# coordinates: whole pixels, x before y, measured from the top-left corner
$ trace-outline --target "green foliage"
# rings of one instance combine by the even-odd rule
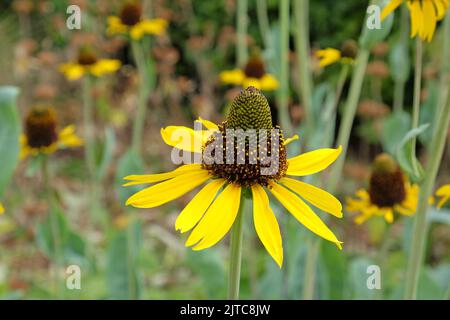
[[[381,22],[381,29],[373,28],[375,29],[369,29],[366,23],[372,19],[373,11],[370,16],[368,13],[363,24],[363,30],[359,39],[359,43],[362,48],[369,50],[373,48],[376,44],[384,40],[389,34],[393,24],[394,18],[394,14],[391,14],[387,17]],[[375,0],[371,3],[380,7],[384,7],[388,2],[388,0]]]

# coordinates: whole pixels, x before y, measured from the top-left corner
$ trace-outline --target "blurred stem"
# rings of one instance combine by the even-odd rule
[[[280,86],[277,97],[278,99],[278,108],[280,123],[284,131],[287,136],[291,135],[293,131],[290,119],[288,106],[289,84],[289,75],[288,71],[289,67],[289,6],[289,0],[280,0],[279,5],[280,33],[280,72],[279,76]]]
[[[85,136],[84,138],[85,148],[85,159],[88,170],[89,178],[91,182],[94,180],[95,170],[94,138],[93,129],[93,110],[92,91],[91,93],[92,85],[92,78],[87,74],[83,79],[83,116]]]
[[[310,137],[315,127],[313,114],[312,111],[312,98],[313,84],[310,66],[311,66],[310,59],[309,34],[309,0],[296,0],[293,4],[294,15],[295,19],[295,43],[297,58],[298,72],[300,77],[300,81],[298,90],[301,97],[305,112],[306,138]]]
[[[392,223],[388,223],[385,231],[383,241],[378,255],[377,258],[378,266],[379,264],[381,270],[385,270],[385,265],[388,253],[391,246],[393,233],[393,225]],[[383,296],[383,285],[382,285],[380,290],[378,290],[376,296],[381,299]],[[382,278],[382,284],[383,282],[383,276]]]
[[[238,0],[237,9],[237,66],[242,67],[246,62],[248,58],[246,39],[247,37],[247,30],[248,18],[247,14],[248,6],[248,0]]]
[[[450,118],[450,97],[447,97],[447,104],[443,109],[436,125],[437,127],[434,135],[430,142],[430,146],[427,157],[428,163],[425,169],[426,175],[420,189],[418,205],[416,214],[414,218],[413,236],[409,253],[409,258],[406,279],[405,299],[416,299],[417,295],[417,290],[421,266],[423,262],[427,228],[426,215],[429,197],[432,195],[433,188],[443,154],[447,135]]]
[[[351,130],[360,96],[362,86],[369,55],[369,50],[361,48],[356,59],[352,77],[350,85],[349,94],[346,104],[343,110],[343,115],[339,130],[337,141],[337,145],[342,147],[342,153],[333,166],[330,173],[328,184],[328,192],[333,193],[341,177],[349,141]]]
[[[408,42],[409,34],[408,36],[409,28],[409,13],[406,5],[402,5],[401,8],[400,34],[400,41],[404,46],[408,46]],[[393,108],[395,112],[399,112],[403,109],[404,99],[405,81],[395,81],[394,86]]]
[[[229,282],[228,289],[228,300],[239,300],[240,273],[241,269],[242,251],[243,229],[243,219],[245,207],[245,202],[244,189],[242,191],[239,210],[231,231],[230,258]]]
[[[131,44],[132,48],[133,57],[136,64],[137,70],[139,77],[139,81],[138,104],[133,126],[132,137],[132,148],[137,154],[141,155],[142,141],[146,117],[146,102],[149,91],[153,89],[154,83],[150,79],[151,75],[147,74],[151,72],[153,76],[153,68],[149,71],[147,67],[153,67],[153,62],[150,57],[145,57],[141,43],[138,41],[132,40]]]
[[[315,238],[310,238],[308,245],[308,250],[306,258],[305,272],[304,275],[304,285],[303,296],[304,300],[311,300],[314,298],[314,294],[316,274],[316,270],[317,260],[319,252],[320,246],[320,241]]]
[[[45,195],[49,208],[48,215],[53,242],[55,258],[53,269],[53,277],[55,284],[55,296],[57,299],[60,298],[60,284],[59,267],[62,266],[61,240],[60,231],[58,225],[58,218],[55,214],[52,192],[50,184],[50,176],[48,168],[48,155],[42,155],[42,173],[44,188]]]
[[[418,36],[416,39],[416,47],[415,66],[414,87],[413,102],[412,125],[412,129],[416,129],[419,125],[420,103],[421,88],[422,68],[423,44],[421,39]],[[411,159],[413,159],[413,167],[414,173],[417,177],[419,174],[418,164],[416,158],[416,150],[417,136],[413,136],[411,143],[412,144],[411,151]]]
[[[134,266],[135,266],[134,260],[135,254],[134,250],[135,246],[134,239],[134,227],[133,229],[134,221],[134,217],[131,213],[127,217],[127,258],[128,274],[129,292],[130,296],[129,297],[130,300],[137,300],[137,287],[135,275],[135,270]]]
[[[337,83],[335,96],[335,100],[333,109],[335,112],[338,108],[339,102],[342,94],[343,88],[347,79],[350,67],[350,65],[346,63],[344,64],[343,64],[341,69]]]
[[[266,0],[260,0],[256,1],[257,10],[258,24],[260,31],[261,37],[266,48],[268,47],[268,37],[270,30],[270,26],[267,13],[267,4]]]

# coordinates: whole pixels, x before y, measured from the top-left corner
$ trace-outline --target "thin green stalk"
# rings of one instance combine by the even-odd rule
[[[287,136],[291,135],[293,131],[290,119],[288,106],[289,84],[289,75],[288,71],[289,67],[289,58],[288,60],[289,49],[289,0],[281,0],[279,3],[280,34],[280,70],[279,75],[280,87],[277,94],[278,102],[278,112],[280,120],[280,123]]]
[[[297,58],[298,72],[300,77],[299,88],[298,87],[299,93],[302,99],[302,103],[305,111],[306,137],[309,137],[312,133],[315,127],[312,106],[312,97],[313,85],[311,69],[309,41],[309,21],[308,17],[309,9],[309,0],[298,0],[293,2],[293,6],[295,21],[295,43]]]
[[[426,174],[420,189],[418,205],[416,214],[414,218],[413,236],[409,253],[409,258],[406,276],[406,285],[404,299],[416,299],[420,270],[423,262],[427,228],[426,217],[429,197],[431,196],[442,157],[445,145],[450,119],[450,97],[448,97],[446,106],[443,109],[436,125],[437,126],[435,134],[430,143],[430,147],[428,150],[428,163],[425,170]]]
[[[247,14],[248,6],[248,0],[238,0],[237,9],[237,56],[236,55],[237,60],[237,64],[239,67],[243,66],[246,62],[248,58],[247,45],[246,40],[247,42],[247,32],[248,18]]]
[[[134,250],[135,246],[134,240],[133,217],[130,213],[127,218],[127,256],[128,275],[129,291],[130,294],[129,299],[134,300],[138,298],[136,295],[136,289],[137,285],[135,280],[134,267],[135,264],[134,261],[135,254]]]
[[[265,47],[267,48],[268,46],[268,37],[270,29],[270,26],[267,13],[267,4],[266,0],[260,0],[256,1],[257,10],[258,24],[261,36]]]
[[[317,261],[319,253],[320,245],[320,241],[315,238],[310,238],[308,246],[308,250],[306,258],[306,262],[304,276],[304,281],[303,298],[306,300],[312,300],[314,297]]]
[[[412,120],[412,129],[416,129],[419,125],[420,103],[421,88],[422,68],[423,44],[421,39],[417,36],[416,43],[415,71],[414,82],[413,107]],[[411,143],[412,144],[411,151],[411,158],[415,160],[413,160],[413,167],[414,173],[417,177],[419,175],[419,171],[418,164],[416,160],[416,146],[417,140],[416,136],[414,136]]]
[[[150,83],[151,76],[148,72],[153,72],[153,70],[149,70],[148,66],[152,66],[152,61],[150,57],[145,57],[141,43],[133,40],[131,43],[133,56],[137,69],[139,77],[138,103],[133,126],[132,137],[132,148],[136,153],[141,154],[142,141],[146,117],[146,103],[149,91],[153,89],[153,83]]]
[[[334,192],[341,177],[348,146],[351,130],[360,96],[364,77],[369,55],[369,50],[361,48],[356,59],[350,86],[348,99],[344,108],[343,115],[337,139],[337,145],[342,147],[342,152],[331,170],[327,190],[332,193]]]
[[[403,110],[404,100],[404,93],[406,80],[402,80],[398,79],[394,84],[393,108],[395,112],[399,112],[399,111]],[[409,34],[409,13],[406,5],[403,5],[401,9],[400,32],[400,40],[403,46],[408,46]]]
[[[383,241],[377,257],[377,261],[379,266],[381,270],[385,270],[385,266],[387,257],[391,246],[393,233],[393,224],[389,223],[386,228],[385,233],[384,231]],[[383,296],[383,285],[380,290],[377,291],[376,296],[377,298],[381,299]],[[382,282],[383,284],[383,280],[382,278]]]
[[[240,207],[235,221],[232,228],[231,233],[230,256],[229,285],[228,283],[228,300],[235,300],[239,299],[240,275],[241,269],[242,251],[244,211],[245,209],[245,197],[242,193],[240,201]]]
[[[342,94],[343,88],[347,79],[350,67],[350,65],[348,64],[343,64],[339,75],[336,88],[335,99],[333,109],[335,111],[337,111],[340,99]]]
[[[92,78],[88,75],[83,78],[83,117],[85,137],[84,136],[85,150],[85,160],[88,170],[89,177],[90,181],[93,181],[95,177],[95,162],[94,143],[93,120],[93,110],[92,91],[91,93],[92,85]]]

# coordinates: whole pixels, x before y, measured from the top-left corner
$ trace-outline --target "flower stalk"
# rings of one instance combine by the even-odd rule
[[[239,300],[240,275],[242,256],[243,228],[244,215],[245,207],[245,198],[244,194],[245,190],[242,191],[239,210],[231,231],[230,258],[229,282],[228,287],[228,300]]]
[[[404,101],[404,93],[406,80],[397,79],[394,84],[393,111],[398,112],[403,109]],[[401,14],[400,29],[400,40],[403,45],[407,46],[408,40],[409,21],[408,16],[408,10],[406,6],[402,6]]]
[[[422,67],[423,45],[422,40],[418,37],[416,40],[416,49],[415,66],[414,87],[413,102],[412,125],[412,129],[416,129],[419,125],[420,103],[421,85],[422,71]],[[412,140],[411,155],[412,163],[415,176],[419,176],[419,172],[418,163],[416,159],[416,150],[417,138],[415,135]]]
[[[247,44],[246,45],[248,18],[247,14],[248,6],[248,0],[238,0],[237,9],[237,27],[236,25],[237,31],[237,53],[236,51],[237,65],[242,67],[248,59]]]

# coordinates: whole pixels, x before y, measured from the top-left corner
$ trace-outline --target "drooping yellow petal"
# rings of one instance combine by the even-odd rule
[[[30,153],[30,148],[28,145],[27,141],[27,137],[23,134],[21,134],[19,138],[20,146],[20,151],[19,158],[20,160],[24,160]]]
[[[313,174],[321,171],[325,169],[335,161],[342,151],[342,147],[340,145],[338,149],[326,148],[320,149],[308,152],[295,157],[288,160],[288,164],[287,175],[298,176],[303,176]]]
[[[422,37],[423,29],[423,25],[424,21],[423,16],[421,5],[419,1],[408,1],[407,4],[410,12],[411,22],[411,37],[418,35]]]
[[[391,0],[383,9],[381,13],[381,19],[382,21],[391,13],[402,4],[403,0]]]
[[[294,141],[299,139],[299,137],[296,133],[295,135],[285,140],[284,143],[285,146]]]
[[[106,74],[115,72],[121,67],[121,63],[120,60],[112,59],[102,59],[100,60],[99,60],[93,65],[89,68],[90,73],[97,77],[100,77]]]
[[[280,183],[287,187],[299,195],[313,205],[318,208],[337,217],[341,218],[343,216],[342,209],[342,205],[340,201],[335,197],[329,193],[321,189],[301,181],[289,178],[281,178]]]
[[[384,217],[387,223],[393,223],[394,219],[394,214],[392,209],[390,208],[386,208],[388,209],[381,209],[381,213]]]
[[[436,12],[437,20],[442,20],[445,16],[446,11],[449,5],[449,1],[447,0],[433,0],[433,3],[436,8]]]
[[[268,196],[261,185],[256,184],[252,186],[253,202],[253,210],[254,226],[259,238],[266,249],[279,266],[281,268],[283,261],[283,253],[282,240],[279,226],[276,218],[270,206]]]
[[[165,143],[168,145],[184,151],[202,153],[202,146],[205,140],[201,131],[195,131],[190,128],[182,126],[170,126],[161,129],[161,135]]]
[[[59,146],[62,147],[77,147],[83,145],[83,141],[80,137],[76,135],[75,131],[75,127],[74,125],[71,125],[67,126],[59,132],[58,138]]]
[[[271,74],[265,74],[260,80],[260,82],[261,90],[268,91],[272,91],[278,89],[279,85],[279,83],[277,79]]]
[[[131,205],[138,208],[151,208],[156,207],[171,201],[179,197],[205,182],[211,177],[206,170],[201,170],[203,171],[188,172],[171,179],[152,186],[136,193],[127,200],[126,205]]]
[[[241,85],[245,77],[245,76],[244,72],[240,69],[233,69],[235,70],[230,70],[222,71],[219,76],[222,83],[226,84],[235,85]]]
[[[341,56],[341,54],[339,50],[332,48],[327,48],[325,49],[316,51],[315,56],[320,59],[319,60],[319,66],[323,68],[340,60]]]
[[[422,37],[423,39],[428,41],[429,42],[432,40],[436,27],[437,20],[436,13],[434,6],[432,2],[433,1],[423,1],[422,3],[423,21],[423,32]]]
[[[341,243],[334,234],[312,210],[305,202],[293,193],[280,185],[275,183],[270,183],[269,188],[271,192],[280,202],[300,223],[313,232],[323,238],[336,244],[341,250],[342,248]]]
[[[128,26],[123,24],[122,23],[120,18],[116,16],[109,16],[107,19],[107,33],[108,35],[119,34],[123,34],[127,32],[128,30]]]
[[[209,130],[214,131],[219,130],[219,129],[218,125],[208,120],[202,119],[200,116],[196,121],[201,123],[202,124]]]
[[[59,71],[63,73],[68,80],[72,81],[77,80],[83,76],[85,72],[85,68],[83,66],[76,63],[66,63],[59,66]]]
[[[441,208],[450,198],[450,184],[448,184],[441,187],[436,191],[436,195],[437,197],[441,197],[437,206],[439,208]]]
[[[128,180],[132,181],[122,185],[125,187],[135,185],[144,184],[148,184],[162,181],[167,180],[186,173],[195,171],[199,172],[203,170],[200,164],[187,164],[181,166],[174,170],[169,172],[156,174],[140,175],[131,175],[124,177],[124,180]]]
[[[192,246],[195,245],[192,250],[200,250],[208,248],[220,241],[230,229],[234,222],[238,213],[241,197],[241,186],[234,184],[229,184],[219,195],[211,205],[203,217],[190,234],[186,242],[186,246]]]
[[[205,212],[211,204],[219,191],[223,186],[227,180],[221,179],[216,179],[208,184],[199,191],[178,216],[175,223],[175,229],[183,233],[192,229],[200,220]]]

